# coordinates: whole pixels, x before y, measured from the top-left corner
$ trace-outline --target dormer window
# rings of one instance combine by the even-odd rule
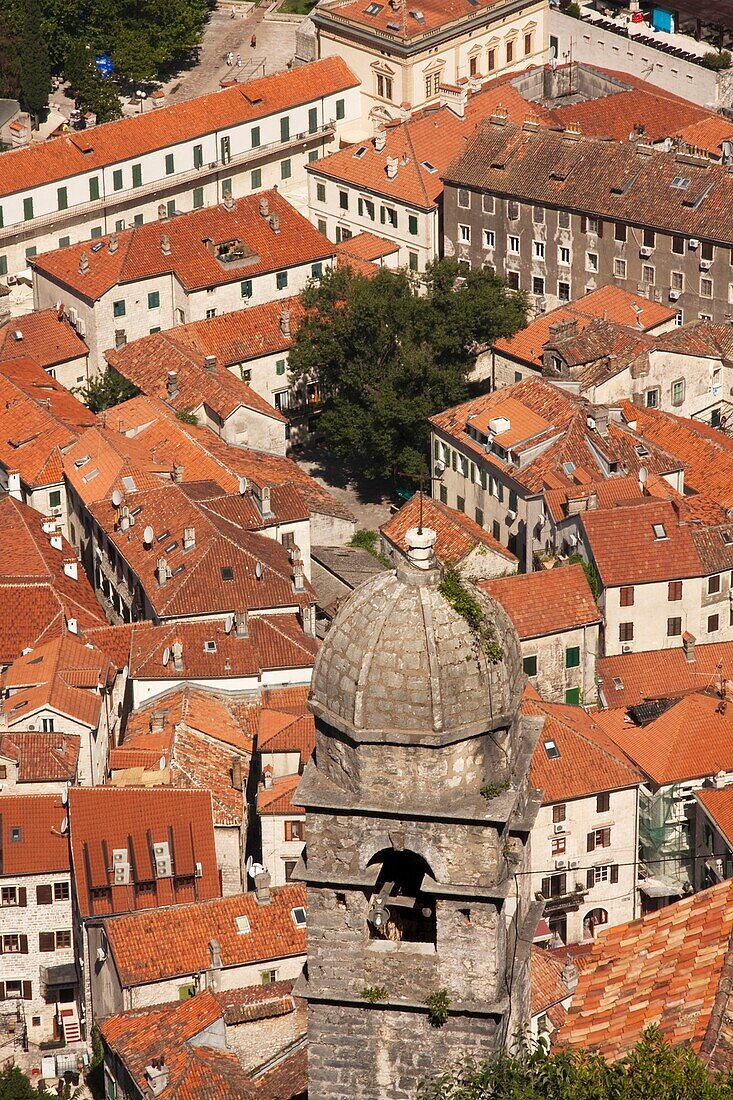
[[[660,523],[656,523],[658,524],[653,524],[653,529],[655,540],[659,541],[664,540],[668,538],[664,525]]]
[[[560,757],[560,753],[554,740],[545,740],[543,743],[547,757],[551,760],[557,759]]]

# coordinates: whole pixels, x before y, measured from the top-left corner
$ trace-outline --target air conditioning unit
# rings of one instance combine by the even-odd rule
[[[712,265],[712,261],[708,259],[701,259],[699,266],[701,271],[706,272],[710,271]]]
[[[128,863],[128,854],[127,849],[113,849],[113,865],[121,863]]]
[[[556,859],[554,862],[554,866],[556,870],[560,870],[565,869],[566,865],[566,861],[561,859]]]
[[[70,307],[67,312],[68,317],[71,324],[75,327],[78,322],[78,313],[75,307]]]
[[[681,296],[682,291],[675,289],[670,289],[669,293],[669,297],[671,301],[678,301]]]
[[[577,859],[573,859],[568,861],[568,869],[578,869],[580,861]]]
[[[643,258],[648,258],[652,256],[653,250],[650,246],[641,246],[639,252],[640,256]]]
[[[554,834],[560,834],[565,832],[565,826],[563,822],[554,824]]]
[[[688,241],[688,248],[693,251],[698,249],[700,243],[698,239],[692,238]]]
[[[114,885],[128,885],[130,882],[130,863],[115,863],[113,868],[114,874]]]
[[[622,653],[628,653],[633,652],[633,643],[623,643],[621,649],[622,647]]]
[[[84,337],[86,332],[86,328],[84,318],[78,317],[76,324],[76,329],[77,333],[80,337]]]
[[[172,868],[170,859],[156,859],[156,878],[170,878],[172,875]]]
[[[510,509],[507,512],[506,516],[507,522],[512,523],[516,520],[517,516],[517,512]]]

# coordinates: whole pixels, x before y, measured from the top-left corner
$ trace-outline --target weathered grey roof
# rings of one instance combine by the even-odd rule
[[[471,591],[493,624],[495,639],[503,649],[503,660],[491,665],[466,620],[457,613],[439,591],[440,572],[435,569],[423,572],[408,566],[379,575],[359,586],[340,608],[316,659],[312,685],[312,705],[316,714],[340,728],[357,732],[401,731],[406,735],[477,733],[506,724],[517,712],[523,684],[519,641],[511,621],[498,603],[471,585]]]

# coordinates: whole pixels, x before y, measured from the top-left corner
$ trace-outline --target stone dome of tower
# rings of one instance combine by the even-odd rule
[[[429,561],[431,532],[425,532],[429,542],[423,550],[423,560],[380,574],[358,587],[338,612],[318,654],[313,675],[311,704],[315,713],[337,729],[364,735],[394,730],[410,738],[471,735],[512,723],[519,707],[523,683],[520,643],[513,625],[502,606],[474,586],[464,582],[483,611],[494,641],[501,647],[502,659],[492,664],[469,623],[440,592],[441,571]]]

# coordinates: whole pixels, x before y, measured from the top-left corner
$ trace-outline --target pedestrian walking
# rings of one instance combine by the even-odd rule
[[[240,54],[237,54],[236,63],[237,67],[240,68],[242,67],[242,59]]]
[[[252,34],[250,42],[251,49],[256,47],[256,34]]]

